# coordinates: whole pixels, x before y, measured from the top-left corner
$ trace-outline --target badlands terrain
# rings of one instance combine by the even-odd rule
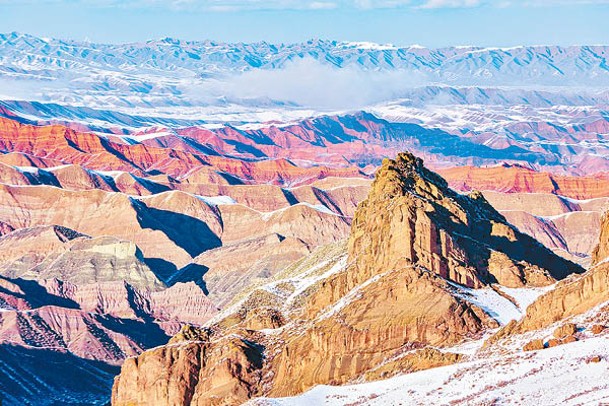
[[[437,50],[320,40],[291,45],[190,42],[168,39],[135,44],[111,45],[47,39],[13,33],[0,35],[0,392],[3,404],[258,404],[594,404],[607,400],[607,260],[609,248],[609,136],[606,47],[522,47],[506,49],[462,47]],[[263,89],[252,95],[234,89],[248,80],[289,76],[303,66],[335,77],[358,75],[356,106]],[[392,92],[369,97],[366,82],[388,85],[375,74],[391,78]]]

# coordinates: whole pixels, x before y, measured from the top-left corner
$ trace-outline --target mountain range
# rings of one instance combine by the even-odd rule
[[[607,400],[607,259],[609,247],[609,100],[606,46],[485,48],[455,47],[442,49],[316,40],[298,44],[232,44],[165,39],[125,44],[99,44],[10,33],[0,37],[0,404],[254,404],[398,404],[406,397],[419,404],[492,402],[526,404],[593,403]]]
[[[416,46],[399,47],[367,43],[342,42],[318,39],[296,44],[244,43],[226,43],[211,41],[186,41],[169,38],[138,43],[108,44],[48,39],[13,32],[0,35],[1,62],[7,74],[9,65],[13,67],[12,73],[16,76],[35,68],[40,76],[52,71],[79,70],[94,68],[101,70],[119,67],[126,74],[137,72],[153,74],[159,72],[188,73],[203,76],[232,71],[242,71],[254,68],[277,69],[296,59],[309,58],[340,68],[355,66],[368,70],[405,70],[423,72],[430,75],[432,79],[464,85],[491,84],[495,86],[512,84],[581,85],[604,84],[609,77],[609,67],[606,60],[608,51],[607,46],[527,46],[507,48],[485,48],[468,46],[433,49]]]
[[[0,77],[2,85],[1,99],[31,100],[83,107],[159,114],[163,112],[165,116],[188,115],[201,120],[215,114],[231,115],[239,111],[258,111],[270,108],[292,111],[302,109],[345,110],[398,99],[406,99],[417,105],[432,103],[441,104],[479,101],[485,104],[504,104],[517,100],[525,104],[541,105],[564,104],[576,105],[607,104],[609,79],[606,46],[577,46],[569,47],[547,46],[504,48],[457,47],[441,49],[428,49],[420,47],[399,47],[320,40],[296,44],[241,43],[228,44],[211,41],[184,41],[167,38],[149,42],[122,44],[101,44],[40,38],[24,34],[0,34]],[[354,82],[360,83],[356,89],[350,85]],[[332,96],[323,95],[330,88]]]

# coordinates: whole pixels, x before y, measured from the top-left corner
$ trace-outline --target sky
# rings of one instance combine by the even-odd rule
[[[275,43],[305,41],[312,38],[389,43],[405,46],[415,44],[431,47],[462,45],[495,46],[609,44],[609,0],[318,0],[313,1],[281,0],[123,0],[0,0],[0,32],[16,31],[46,37],[116,43],[133,42],[169,37],[191,40],[210,39],[229,42],[250,42],[263,40]]]

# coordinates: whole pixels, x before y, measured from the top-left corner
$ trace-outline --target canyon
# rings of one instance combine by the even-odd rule
[[[87,379],[91,389],[85,394],[53,376],[39,375],[46,387],[25,393],[12,390],[38,367],[25,365],[4,382],[8,402],[39,395],[62,400],[60,388],[68,387],[75,399],[103,399],[120,364],[143,351],[179,337],[181,329],[207,325],[222,311],[246,300],[236,315],[220,323],[225,328],[268,328],[289,322],[280,311],[259,306],[278,300],[257,290],[244,300],[245,291],[271,283],[295,266],[306,274],[299,261],[309,262],[328,246],[333,253],[321,270],[329,271],[346,252],[345,242],[356,218],[356,206],[370,194],[375,160],[359,167],[330,158],[321,166],[303,166],[307,145],[313,158],[320,135],[305,136],[309,122],[290,127],[290,135],[302,127],[297,157],[292,155],[292,141],[275,146],[275,159],[267,148],[261,160],[226,149],[226,142],[204,149],[177,142],[183,135],[153,137],[132,142],[120,136],[108,136],[60,125],[38,126],[7,118],[2,121],[0,208],[3,288],[2,341],[9,352],[8,366],[25,351],[35,359],[46,360],[50,351],[72,368],[94,368],[101,372]],[[608,180],[601,175],[578,176],[540,171],[517,163],[492,164],[486,167],[450,166],[451,157],[428,153],[423,146],[417,153],[431,157],[431,166],[446,178],[440,188],[452,187],[464,194],[480,189],[478,200],[491,203],[505,218],[563,258],[587,266],[591,261],[597,236],[587,230],[596,229],[609,200],[605,193]],[[433,352],[423,344],[455,343],[462,334],[473,336],[497,325],[496,321],[464,302],[450,302],[452,285],[421,281],[423,292],[432,288],[448,307],[461,306],[472,320],[454,322],[447,335],[381,349],[342,378],[324,371],[326,381],[306,379],[290,392],[260,392],[249,387],[231,387],[239,400],[262,394],[294,394],[320,382],[344,383],[359,377],[381,377],[447,363],[444,355]],[[482,274],[467,267],[481,254],[466,257],[450,238],[440,251],[455,250],[457,262],[414,250],[410,259],[423,257],[421,265],[456,283],[478,289],[496,280],[510,288],[546,285],[555,278],[530,265],[510,261],[505,254],[493,253]],[[358,287],[337,279],[340,291],[322,294],[328,305]],[[381,367],[380,358],[412,347],[417,353]],[[227,140],[231,135],[225,128],[219,136],[205,129],[208,139]],[[251,133],[231,132],[243,143],[254,143]],[[402,147],[390,140],[376,158]],[[383,134],[374,121],[359,133]],[[322,309],[290,308],[290,312],[314,314]],[[389,277],[371,298],[396,281]],[[314,329],[330,328],[334,319],[330,318]],[[294,343],[295,348],[310,352],[309,344]],[[376,346],[376,339],[364,336],[361,342]],[[201,137],[201,131],[192,128],[183,133]],[[288,131],[272,132],[274,143]],[[269,367],[257,364],[252,374]],[[321,352],[331,345],[319,343]],[[291,299],[300,305],[300,294]],[[386,248],[375,250],[379,256]],[[537,246],[531,239],[526,245]]]

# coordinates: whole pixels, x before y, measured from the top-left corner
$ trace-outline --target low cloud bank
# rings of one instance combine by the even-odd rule
[[[267,99],[300,105],[304,107],[324,109],[353,109],[396,98],[403,94],[407,89],[425,84],[427,81],[423,74],[416,72],[394,71],[390,72],[370,71],[350,67],[338,69],[329,63],[323,64],[311,58],[303,58],[287,62],[283,68],[272,70],[258,69],[216,79],[205,80],[183,91],[186,97],[193,99],[204,99],[222,97],[233,100],[246,99]]]

